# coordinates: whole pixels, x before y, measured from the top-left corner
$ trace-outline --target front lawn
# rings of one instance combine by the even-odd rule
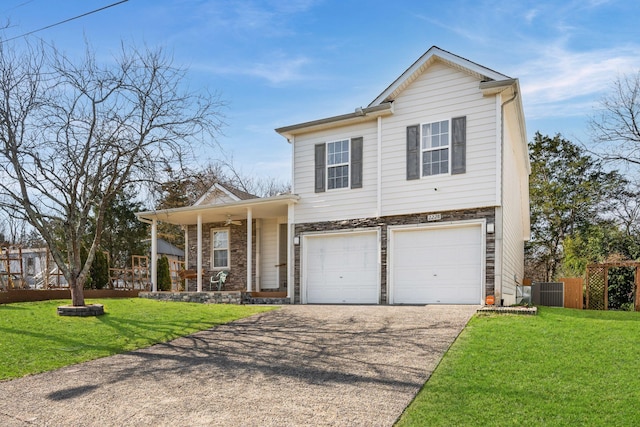
[[[0,305],[0,380],[9,379],[132,350],[169,340],[257,313],[274,309],[270,307],[162,302],[145,299],[134,298],[130,299],[113,299],[87,300],[87,303],[104,303],[105,315],[87,318],[58,316],[55,309],[60,305],[69,304],[69,301],[60,300]]]
[[[520,426],[529,425],[568,426],[584,425],[595,426],[640,426],[640,313],[591,311],[541,307],[537,316],[499,315],[478,315],[473,318],[446,355],[432,376],[400,419],[396,426]]]

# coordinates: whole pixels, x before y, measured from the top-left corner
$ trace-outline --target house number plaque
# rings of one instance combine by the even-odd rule
[[[430,214],[428,215],[427,216],[427,221],[434,221],[441,220],[442,217],[441,214]]]

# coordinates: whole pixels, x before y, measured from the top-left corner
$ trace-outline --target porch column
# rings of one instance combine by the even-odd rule
[[[247,293],[252,291],[252,230],[252,208],[247,208]]]
[[[152,292],[157,292],[157,239],[157,220],[153,218],[152,222],[151,233],[151,276]]]
[[[293,256],[295,247],[294,242],[295,235],[294,234],[294,207],[292,203],[288,203],[287,230],[287,298],[289,298],[292,304],[294,301],[294,263],[294,256]]]
[[[184,245],[185,249],[184,256],[184,270],[187,270],[189,265],[189,248],[188,229],[188,225],[187,225],[185,226],[184,227]],[[185,278],[184,291],[188,291],[188,281],[190,280]],[[178,291],[180,287],[178,284]]]
[[[197,265],[196,269],[197,285],[197,292],[202,292],[202,263],[203,265],[202,258],[202,218],[201,214],[198,214],[197,219]]]

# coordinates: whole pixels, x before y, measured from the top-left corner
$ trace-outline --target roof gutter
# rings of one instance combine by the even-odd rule
[[[304,133],[332,127],[339,124],[342,125],[372,120],[378,117],[393,114],[393,102],[386,102],[381,104],[365,108],[359,107],[352,113],[335,116],[278,128],[275,131],[286,138],[291,141],[294,136]]]
[[[286,194],[264,198],[248,199],[223,204],[197,205],[175,208],[163,209],[143,212],[139,212],[135,214],[140,221],[150,223],[151,220],[149,216],[157,218],[160,215],[164,215],[176,213],[192,212],[208,208],[221,208],[246,207],[277,202],[284,202],[297,203],[300,198],[297,194]]]

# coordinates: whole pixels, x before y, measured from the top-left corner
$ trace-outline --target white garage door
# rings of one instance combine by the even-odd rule
[[[429,228],[392,231],[391,266],[391,303],[398,304],[477,304],[481,303],[482,263],[482,229],[480,225],[470,225],[444,228]]]
[[[379,277],[378,260],[378,231],[368,231],[314,236],[305,236],[303,242],[304,257],[303,262],[303,293],[306,293],[306,302],[303,295],[303,302],[311,303],[348,304],[378,304]]]

